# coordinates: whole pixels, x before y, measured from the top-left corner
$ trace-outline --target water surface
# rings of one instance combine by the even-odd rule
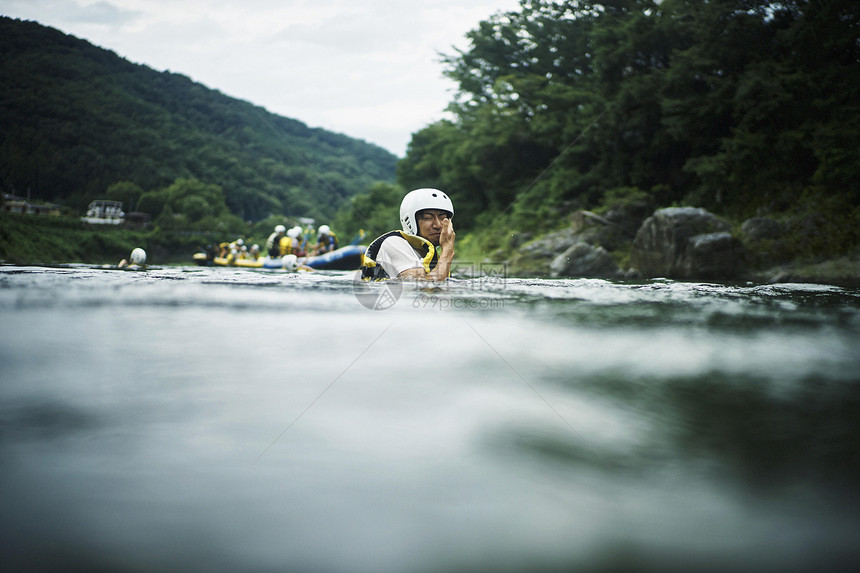
[[[595,280],[453,279],[443,286],[405,285],[375,311],[364,304],[381,290],[356,291],[350,272],[289,274],[218,268],[166,268],[137,272],[72,266],[61,268],[0,266],[0,540],[5,568],[50,569],[300,571],[808,570],[835,568],[860,558],[860,292],[821,284],[725,285],[658,281],[623,283]]]

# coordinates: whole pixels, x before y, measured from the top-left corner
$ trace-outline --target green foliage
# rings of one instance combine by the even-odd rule
[[[636,187],[619,187],[607,190],[603,197],[603,201],[601,205],[594,210],[598,213],[602,213],[611,208],[615,208],[624,207],[639,202],[646,201],[650,198],[650,194]]]
[[[205,184],[195,179],[177,179],[174,183],[165,189],[166,201],[165,209],[169,208],[174,212],[183,214],[187,219],[189,223],[195,223],[200,221],[205,217],[219,217],[228,215],[230,211],[226,204],[223,190],[217,185]]]
[[[293,227],[295,223],[283,216],[272,215],[251,225],[249,233],[256,237],[263,237],[263,241],[272,233],[275,226],[278,225],[283,225],[287,228]]]
[[[335,230],[340,232],[343,242],[349,240],[363,231],[366,237],[362,242],[365,244],[380,235],[388,231],[400,228],[399,213],[400,203],[405,193],[402,187],[386,183],[376,183],[365,193],[354,196],[348,205],[341,209],[335,218],[333,225]]]
[[[202,231],[218,233],[240,235],[247,232],[248,226],[243,220],[232,214],[226,204],[223,190],[217,185],[205,184],[195,179],[177,179],[171,186],[158,191],[144,194],[141,199],[142,209],[152,207],[153,211],[146,211],[155,216],[153,221],[161,230],[190,231]]]
[[[809,258],[830,257],[841,254],[858,254],[860,250],[860,204],[846,195],[834,195],[827,192],[826,188],[813,186],[806,189],[788,211],[789,230],[786,247],[792,256]]]
[[[860,54],[860,4],[846,0],[772,2],[768,0],[693,2],[686,0],[549,1],[523,0],[518,11],[496,14],[468,34],[469,48],[445,57],[446,75],[460,86],[450,107],[455,119],[437,122],[414,134],[407,156],[398,166],[398,180],[404,188],[434,184],[448,191],[456,203],[458,227],[483,231],[502,222],[520,231],[539,232],[564,223],[567,213],[578,208],[595,208],[648,195],[655,206],[690,203],[739,220],[760,213],[786,213],[802,201],[832,225],[851,228],[844,206],[860,205]],[[845,249],[857,244],[856,234],[839,233]]]
[[[145,192],[142,188],[134,183],[127,181],[121,181],[111,185],[106,189],[105,197],[110,200],[120,201],[124,204],[124,209],[128,212],[134,210],[138,205],[141,195]]]
[[[0,260],[21,264],[83,262],[81,263],[115,265],[123,258],[127,258],[133,248],[140,247],[146,250],[148,263],[158,265],[177,263],[189,264],[193,253],[204,248],[207,244],[236,239],[237,235],[227,230],[216,230],[212,227],[213,232],[191,232],[185,229],[175,232],[159,228],[148,231],[134,230],[106,225],[91,226],[83,224],[79,218],[28,215],[0,213]]]
[[[222,188],[228,209],[243,220],[257,220],[273,214],[330,218],[351,196],[364,191],[376,181],[393,181],[396,157],[379,147],[278,116],[195,83],[185,76],[132,64],[113,53],[36,23],[0,17],[0,99],[3,111],[0,115],[0,191],[27,194],[83,211],[91,200],[112,197],[125,202],[125,210],[147,211],[157,218],[168,201],[157,193],[178,179],[193,179]],[[187,205],[194,213],[184,213],[190,222],[199,221],[207,216],[199,201],[191,200]],[[184,207],[170,204],[176,215]]]
[[[169,195],[166,190],[146,192],[142,194],[139,200],[137,208],[138,210],[148,214],[157,216],[161,214],[169,200]]]

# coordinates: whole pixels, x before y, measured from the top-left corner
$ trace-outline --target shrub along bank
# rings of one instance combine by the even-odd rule
[[[46,217],[5,213],[0,215],[0,261],[18,264],[44,264],[77,262],[89,264],[115,264],[123,258],[127,258],[133,248],[140,247],[147,251],[149,264],[189,263],[193,253],[220,237],[204,232],[188,233],[177,231],[162,231],[158,229],[146,231],[103,225],[86,225],[76,218],[64,217]]]

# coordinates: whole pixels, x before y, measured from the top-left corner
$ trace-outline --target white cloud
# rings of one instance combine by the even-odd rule
[[[518,0],[425,0],[421,2],[378,0],[214,0],[205,3],[191,0],[0,0],[0,14],[35,20],[105,47],[134,62],[180,73],[231,96],[246,100],[279,114],[381,145],[402,157],[412,133],[442,116],[455,85],[443,78],[438,52],[451,53],[453,44],[465,48],[465,33],[499,10],[518,10]]]

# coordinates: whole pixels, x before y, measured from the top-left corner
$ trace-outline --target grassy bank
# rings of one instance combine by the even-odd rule
[[[105,226],[86,225],[76,218],[62,217],[47,217],[2,213],[0,217],[0,262],[19,264],[114,264],[128,256],[133,248],[140,247],[147,251],[149,265],[191,264],[193,254],[212,242],[234,240],[236,236],[220,236],[204,233],[165,232],[157,229],[147,231]],[[860,254],[855,246],[843,253],[827,257],[798,256],[789,258],[776,265],[763,265],[755,274],[760,282],[815,282],[848,286],[860,286]],[[479,236],[473,233],[458,233],[456,251],[456,264],[473,265],[477,268],[483,263],[502,263],[508,259],[510,251],[500,247],[512,240],[510,233],[487,233]],[[264,243],[265,237],[246,237],[246,243]]]
[[[147,251],[149,264],[189,263],[194,252],[217,238],[204,233],[194,234],[163,232],[157,229],[146,231],[104,225],[100,226],[83,224],[79,219],[66,217],[49,217],[0,213],[0,260],[20,264],[82,263],[91,264],[115,264],[123,258],[128,257],[132,249],[140,247]]]

